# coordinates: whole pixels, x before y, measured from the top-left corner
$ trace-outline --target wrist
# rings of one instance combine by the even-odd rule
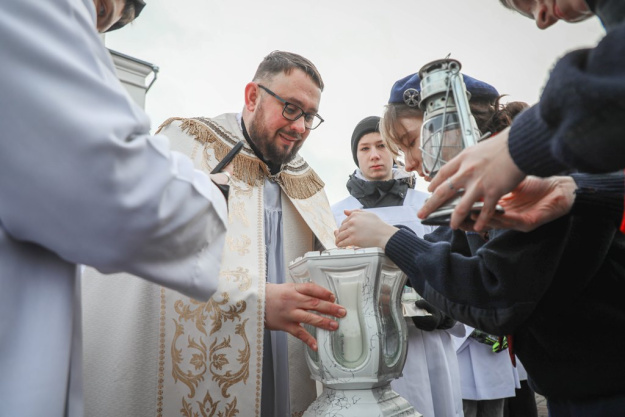
[[[509,162],[508,164],[510,173],[512,178],[516,184],[520,183],[527,175],[525,173],[519,166],[511,154],[509,140],[510,140],[509,131],[509,127],[505,130],[504,141],[504,154],[508,158]]]
[[[380,234],[380,240],[378,246],[379,247],[383,249],[385,249],[389,241],[392,237],[399,229],[396,227],[389,225],[388,226],[384,231],[385,232]]]

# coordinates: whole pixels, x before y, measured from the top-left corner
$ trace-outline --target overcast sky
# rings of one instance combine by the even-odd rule
[[[381,115],[394,81],[419,70],[425,64],[448,55],[460,61],[464,73],[492,84],[503,94],[510,94],[510,99],[536,103],[552,65],[565,51],[595,45],[605,32],[596,18],[577,24],[560,23],[545,31],[538,30],[532,21],[506,9],[496,0],[394,0],[380,1],[358,0],[271,1],[238,0],[150,0],[139,19],[126,29],[106,35],[106,44],[110,48],[154,64],[160,68],[158,79],[148,93],[146,109],[152,120],[153,130],[168,117],[214,116],[227,112],[239,112],[243,106],[244,85],[249,82],[262,58],[273,50],[285,50],[304,55],[317,66],[325,82],[319,113],[327,121],[310,134],[301,152],[325,182],[330,203],[334,203],[347,195],[345,184],[349,174],[355,169],[350,149],[350,139],[354,127],[363,118],[370,115]]]

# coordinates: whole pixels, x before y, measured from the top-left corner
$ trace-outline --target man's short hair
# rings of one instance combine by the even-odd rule
[[[297,54],[283,51],[276,50],[267,55],[260,64],[253,78],[253,82],[267,79],[271,79],[275,75],[281,73],[290,74],[293,69],[299,69],[305,72],[323,92],[324,86],[323,81],[319,72],[313,63],[307,59]]]

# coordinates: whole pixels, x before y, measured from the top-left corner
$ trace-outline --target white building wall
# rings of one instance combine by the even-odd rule
[[[152,64],[113,50],[109,50],[113,59],[117,72],[118,77],[130,95],[140,107],[145,108],[145,99],[147,92],[156,79],[158,72],[158,67]]]

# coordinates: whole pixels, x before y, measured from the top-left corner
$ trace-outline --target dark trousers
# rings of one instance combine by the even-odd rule
[[[504,398],[501,399],[485,400],[469,400],[463,399],[463,412],[465,417],[503,417]]]
[[[521,388],[516,390],[516,394],[515,397],[506,398],[504,408],[504,417],[538,417],[537,407],[535,394],[528,383],[526,379],[521,382]]]
[[[555,400],[551,400],[547,399],[547,405],[550,417],[613,417],[625,415],[625,395],[585,401]]]

